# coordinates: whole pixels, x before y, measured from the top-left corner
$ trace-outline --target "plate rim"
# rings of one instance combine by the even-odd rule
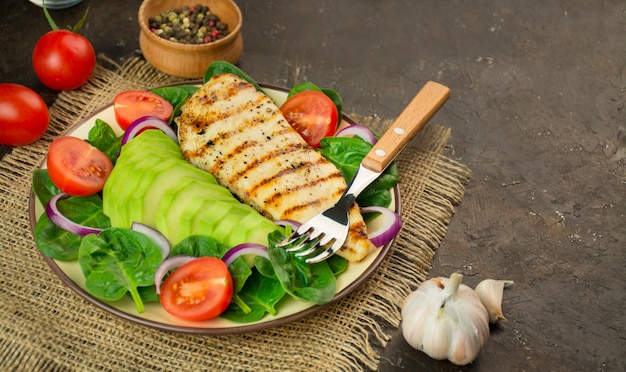
[[[381,265],[386,258],[392,245],[395,241],[395,238],[379,249],[381,251],[364,272],[335,295],[329,303],[320,305],[313,305],[305,309],[283,317],[265,322],[248,324],[243,323],[239,326],[229,327],[195,327],[170,324],[147,319],[125,312],[94,297],[81,287],[62,270],[55,260],[45,255],[37,248],[35,243],[35,248],[56,276],[60,279],[63,284],[71,289],[83,299],[92,305],[127,321],[154,329],[186,334],[219,335],[248,333],[278,327],[302,319],[327,307],[334,304],[351,293],[364,283]],[[87,121],[91,120],[99,113],[110,108],[113,104],[112,102],[102,106],[78,121],[59,134],[58,137],[71,134],[83,126]],[[29,222],[33,241],[35,238],[35,229],[37,221],[36,210],[36,197],[31,183],[28,206],[29,210]],[[394,194],[395,212],[400,215],[402,207],[399,185],[392,188]],[[159,86],[156,88],[183,85],[202,85],[202,80],[188,80]],[[288,92],[287,88],[271,84],[259,83],[260,87],[277,91]],[[359,124],[346,114],[342,114],[342,120],[351,125]],[[47,152],[37,168],[41,170],[46,161]]]

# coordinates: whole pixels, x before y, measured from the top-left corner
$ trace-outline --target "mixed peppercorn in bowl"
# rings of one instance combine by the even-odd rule
[[[228,23],[222,22],[218,14],[212,12],[208,6],[200,4],[190,6],[185,6],[160,13],[149,18],[149,26],[151,31],[162,38],[175,42],[190,44],[200,44],[209,43],[222,38],[228,35]]]
[[[144,0],[139,8],[138,19],[140,30],[139,42],[142,53],[148,62],[156,68],[171,75],[192,79],[201,78],[211,62],[219,60],[236,64],[243,50],[243,41],[241,33],[242,23],[242,15],[238,6],[231,0]]]

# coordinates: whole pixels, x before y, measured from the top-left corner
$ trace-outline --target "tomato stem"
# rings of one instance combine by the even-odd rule
[[[77,33],[83,26],[86,22],[89,10],[89,6],[82,17],[73,27],[69,25],[67,27],[71,32]],[[46,18],[49,24],[53,31],[55,31],[60,29],[48,11],[45,5],[45,0],[42,0],[42,7]]]
[[[71,27],[71,31],[75,33],[79,33],[78,32],[86,22],[89,10],[89,8],[88,6],[83,16],[74,27]]]
[[[48,21],[50,26],[51,26],[52,30],[59,30],[59,28],[55,22],[52,18],[47,9],[45,5],[45,0],[42,1],[42,6],[45,16]]]

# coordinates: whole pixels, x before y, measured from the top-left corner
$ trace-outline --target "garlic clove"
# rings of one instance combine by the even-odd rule
[[[489,315],[489,319],[490,323],[495,323],[500,320],[506,321],[502,311],[502,301],[504,288],[514,284],[514,282],[510,280],[505,280],[485,279],[476,286],[475,291],[478,295],[483,305],[486,309]]]

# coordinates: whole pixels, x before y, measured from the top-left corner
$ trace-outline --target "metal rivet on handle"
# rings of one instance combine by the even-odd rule
[[[377,149],[376,151],[375,149],[375,153],[377,156],[381,156],[381,157],[386,155],[386,152],[385,151],[381,149]]]
[[[401,128],[394,128],[394,133],[398,134],[399,135],[403,135],[405,131]]]

